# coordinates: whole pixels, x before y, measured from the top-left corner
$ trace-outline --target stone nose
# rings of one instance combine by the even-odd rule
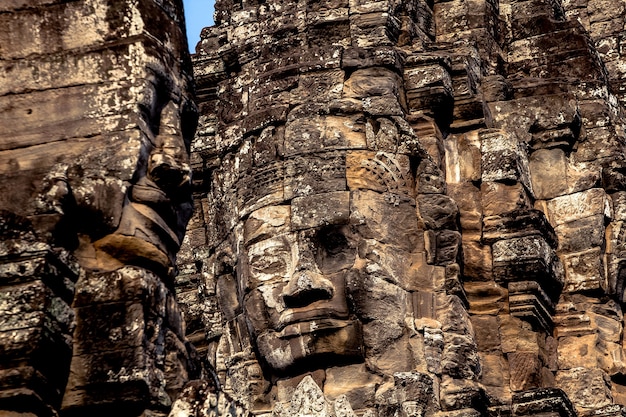
[[[148,172],[150,179],[156,183],[158,187],[167,192],[179,190],[189,185],[191,181],[191,170],[184,145],[177,143],[182,142],[180,138],[173,136],[167,136],[163,135],[159,137],[160,146],[151,151],[148,168]]]
[[[324,300],[328,300],[332,298],[334,293],[334,287],[330,280],[317,273],[310,271],[298,271],[293,274],[288,283],[284,288],[281,295],[287,308],[294,308],[305,307],[317,301]]]

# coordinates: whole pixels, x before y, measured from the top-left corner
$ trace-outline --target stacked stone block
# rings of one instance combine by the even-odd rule
[[[41,416],[54,416],[60,406],[68,376],[72,349],[72,335],[74,327],[74,312],[70,307],[74,291],[74,286],[81,269],[67,252],[55,250],[37,238],[28,219],[4,212],[0,228],[3,238],[0,247],[0,304],[4,313],[1,328],[2,342],[0,349],[3,358],[0,370],[0,408],[10,415]]]
[[[339,213],[346,204],[339,196],[349,190],[348,201],[355,201],[354,189],[386,190],[371,185],[384,178],[368,160],[386,160],[367,152],[379,150],[409,157],[407,185],[414,193],[419,228],[424,231],[422,257],[408,286],[419,344],[415,368],[433,378],[439,414],[488,415],[575,415],[620,413],[623,326],[620,298],[623,291],[621,237],[622,149],[617,66],[621,62],[596,23],[620,20],[622,1],[613,13],[595,3],[563,1],[460,1],[410,2],[401,6],[381,1],[369,4],[337,3],[241,4],[217,3],[216,26],[205,29],[195,57],[195,71],[202,92],[201,155],[212,189],[206,199],[230,207],[210,214],[219,223],[207,236],[211,262],[221,259],[212,276],[218,277],[237,267],[238,253],[220,250],[231,246],[239,228],[236,220],[219,225],[227,212],[243,217],[261,207],[288,199],[309,224],[328,221],[324,213]],[[333,401],[338,390],[324,387],[343,375],[332,370],[313,374],[313,379]],[[228,364],[217,361],[223,379],[229,374]],[[243,344],[248,358],[254,357],[254,346]],[[273,401],[286,402],[291,396],[280,393]],[[324,33],[319,27],[332,24],[336,31]],[[613,25],[613,37],[623,29]],[[320,60],[312,66],[311,54]],[[346,183],[339,172],[347,170]],[[363,378],[363,388],[373,382]]]
[[[165,415],[193,370],[188,361],[193,352],[185,345],[184,324],[173,293],[174,257],[188,217],[185,213],[185,167],[174,160],[188,154],[182,139],[191,140],[195,127],[189,56],[187,52],[181,1],[123,0],[9,0],[0,4],[0,126],[0,203],[2,286],[1,337],[2,391],[1,415],[109,415]],[[30,223],[29,233],[18,227]]]

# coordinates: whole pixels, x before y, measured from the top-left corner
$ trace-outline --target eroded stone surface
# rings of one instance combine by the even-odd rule
[[[622,337],[622,182],[623,152],[619,54],[615,36],[624,29],[598,30],[623,15],[621,0],[615,12],[603,12],[604,1],[471,1],[404,2],[241,3],[217,2],[216,26],[204,30],[194,61],[203,114],[196,144],[212,187],[203,200],[222,207],[207,224],[208,249],[216,276],[232,270],[228,283],[237,283],[238,297],[223,300],[221,323],[229,333],[208,341],[216,352],[211,358],[226,389],[259,413],[290,400],[283,390],[309,373],[327,396],[346,395],[357,415],[505,415],[600,413],[621,401]],[[431,379],[435,399],[427,406],[381,400],[393,396],[392,375],[417,371]],[[311,323],[295,325],[281,317],[317,317],[347,320],[347,328],[358,327],[349,342],[319,332],[310,334]],[[262,370],[255,394],[236,382],[231,360],[259,362]],[[578,369],[606,382],[598,400],[566,376]],[[333,364],[321,365],[314,359],[332,345]],[[348,301],[344,307],[336,296],[338,287]],[[303,242],[307,229],[312,239]]]
[[[0,256],[2,307],[0,414],[49,416],[121,413],[125,415],[164,415],[197,368],[190,361],[195,351],[185,339],[185,325],[174,294],[176,255],[192,212],[189,149],[198,116],[192,98],[190,61],[185,46],[182,6],[179,2],[96,0],[56,1],[8,1],[0,5],[1,30],[0,147]]]
[[[623,415],[626,402],[623,310],[625,282],[624,67],[622,48],[625,1],[587,0],[315,1],[217,1],[214,26],[204,29],[193,60],[200,124],[193,140],[196,123],[180,1],[126,0],[5,0],[0,7],[0,314],[0,412],[28,415],[213,416],[382,416]]]

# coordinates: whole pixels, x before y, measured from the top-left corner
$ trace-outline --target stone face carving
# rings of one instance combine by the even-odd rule
[[[182,7],[179,1],[120,1],[114,0],[38,1],[3,1],[0,10],[2,48],[0,92],[0,221],[1,227],[0,322],[5,323],[0,332],[0,414],[38,416],[113,414],[165,413],[195,371],[190,359],[194,352],[185,340],[183,320],[174,297],[175,258],[192,212],[191,191],[190,145],[196,125],[197,111],[192,99],[191,70],[184,33]]]
[[[180,291],[190,296],[186,310],[197,317],[196,338],[203,325],[210,330],[196,345],[206,353],[224,390],[252,413],[269,415],[297,409],[302,403],[297,384],[308,374],[327,398],[323,401],[310,389],[310,400],[318,399],[324,414],[332,414],[331,404],[343,394],[355,415],[502,415],[619,413],[625,398],[622,377],[623,345],[621,230],[622,113],[617,35],[624,28],[608,24],[623,16],[621,0],[614,16],[602,11],[604,1],[417,1],[411,2],[217,2],[216,25],[205,29],[194,60],[202,116],[195,146],[206,181],[206,193],[197,193],[203,217],[196,213],[188,231],[204,235],[183,248],[184,282],[195,278],[205,286],[197,296],[183,283]],[[405,398],[407,372],[419,381]]]
[[[225,331],[208,352],[223,390],[251,413],[294,414],[310,400],[321,406],[316,412],[381,415],[433,413],[441,409],[432,390],[442,376],[446,387],[455,397],[447,409],[469,411],[482,391],[475,383],[480,371],[474,334],[464,307],[465,297],[459,278],[460,235],[457,223],[458,207],[447,194],[441,156],[441,132],[433,120],[423,115],[408,117],[401,49],[346,48],[320,34],[317,41],[326,48],[308,46],[296,57],[282,51],[276,61],[265,55],[238,55],[239,66],[251,59],[249,67],[210,76],[224,77],[217,95],[235,106],[223,106],[216,116],[218,140],[199,151],[216,158],[207,204],[215,207],[208,228],[210,258],[201,259],[213,279]],[[327,398],[303,399],[297,385],[311,378]],[[431,132],[429,148],[418,139],[416,128]],[[372,28],[386,19],[354,23],[355,27]],[[340,397],[350,406],[341,411],[332,409]],[[251,40],[231,38],[235,50]],[[289,43],[299,44],[301,35],[289,33]],[[239,14],[224,4],[233,19]],[[338,59],[344,52],[352,61]],[[245,95],[235,85],[244,85]]]
[[[328,360],[333,356],[345,356],[347,361],[352,357],[362,357],[361,324],[351,316],[346,295],[346,276],[355,259],[356,245],[349,243],[343,231],[327,227],[323,229],[316,228],[293,232],[289,229],[270,231],[271,226],[266,228],[267,238],[245,246],[244,264],[239,286],[246,294],[243,299],[245,314],[262,359],[272,368],[279,371],[287,371],[291,366],[303,361],[324,359]],[[285,222],[289,228],[291,222],[288,217]]]
[[[226,373],[223,382],[241,402],[250,401],[249,394],[259,401],[259,407],[267,407],[272,396],[281,396],[286,387],[267,385],[274,378],[300,380],[302,374],[322,368],[338,369],[334,383],[326,383],[323,389],[335,389],[354,396],[364,388],[353,385],[351,369],[358,369],[363,378],[370,379],[366,403],[374,404],[374,381],[381,381],[379,374],[392,376],[394,372],[410,372],[421,359],[411,353],[413,343],[421,343],[413,320],[414,304],[419,302],[420,289],[433,291],[435,283],[424,271],[439,270],[443,281],[445,266],[427,266],[423,226],[420,228],[414,194],[415,181],[407,156],[369,152],[346,157],[346,165],[354,163],[367,174],[351,180],[349,166],[343,170],[343,181],[336,181],[345,191],[330,191],[301,195],[281,204],[271,204],[253,211],[240,221],[232,236],[235,243],[219,249],[232,255],[217,255],[227,263],[234,261],[234,272],[218,277],[217,294],[227,325],[237,336],[219,347],[218,355],[232,364],[230,369],[218,367],[218,374]],[[260,383],[257,391],[252,384],[242,388],[236,380],[239,365],[250,379],[250,366],[262,367],[255,373]],[[341,178],[338,170],[319,173],[305,166],[299,173],[305,181],[311,181],[307,174]],[[421,310],[427,319],[436,316],[433,302]],[[440,213],[432,211],[433,222],[445,226]],[[379,167],[376,176],[370,176],[371,167]],[[401,224],[403,228],[400,232],[389,224]],[[230,267],[224,265],[215,267],[225,271]]]
[[[149,126],[146,149],[141,149],[139,153],[148,155],[146,161],[141,161],[139,169],[133,173],[133,182],[127,192],[117,229],[94,243],[96,252],[102,251],[125,264],[138,264],[158,269],[162,274],[173,275],[175,256],[181,244],[187,222],[192,213],[191,192],[191,169],[188,161],[189,157],[190,137],[183,134],[181,124],[184,119],[181,108],[188,107],[188,113],[192,110],[190,103],[177,104],[172,101],[168,101],[158,113],[148,115],[144,122]],[[163,106],[157,102],[143,104],[152,108]]]
[[[407,1],[317,0],[218,0],[214,26],[204,30],[193,61],[200,121],[197,135],[181,4],[179,0],[4,0],[0,10],[0,414],[35,416],[365,416],[621,416],[626,402],[623,305],[626,286],[624,144],[624,0],[412,0]]]
[[[307,359],[316,362],[322,357],[329,361],[335,355],[339,363],[361,361],[367,351],[383,351],[398,335],[389,335],[387,340],[367,323],[373,320],[386,321],[401,335],[405,324],[391,322],[406,315],[411,306],[407,290],[419,287],[415,271],[421,256],[417,250],[423,238],[418,228],[414,204],[399,203],[400,196],[389,197],[363,190],[353,192],[336,192],[304,197],[300,201],[292,200],[292,205],[270,206],[253,212],[246,221],[239,287],[245,315],[262,359],[273,369],[282,371],[301,360]],[[405,228],[401,234],[387,228],[386,219],[402,219]],[[379,293],[386,285],[391,292],[390,299]],[[300,213],[305,207],[307,217],[303,223]],[[400,255],[407,263],[397,261]],[[302,230],[301,226],[314,226]]]

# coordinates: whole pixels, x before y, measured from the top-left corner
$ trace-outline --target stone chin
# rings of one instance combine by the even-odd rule
[[[163,277],[173,277],[175,268],[175,257],[181,243],[177,235],[155,210],[146,205],[135,203],[130,203],[125,206],[120,225],[116,231],[95,242],[94,246],[96,250],[104,253],[125,265],[134,265],[146,268]]]
[[[334,365],[350,364],[363,361],[363,348],[362,327],[359,321],[349,320],[321,319],[317,320],[290,324],[280,331],[266,330],[257,336],[256,341],[261,360],[265,362],[269,368],[277,374],[285,375],[296,375],[307,371],[324,368]]]
[[[141,267],[151,271],[161,277],[174,277],[174,267],[170,257],[159,248],[153,244],[135,236],[130,236],[114,233],[107,236],[93,243],[96,251],[104,254],[115,261],[105,261],[105,265],[112,265],[108,268],[100,265],[98,269],[112,270],[127,265],[133,265]]]

